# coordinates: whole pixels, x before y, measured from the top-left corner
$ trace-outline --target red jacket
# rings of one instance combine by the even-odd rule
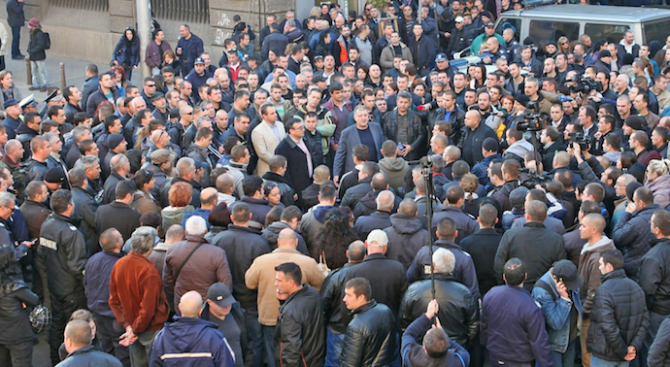
[[[117,261],[112,270],[110,282],[110,292],[109,305],[116,318],[117,322],[125,328],[130,324],[135,334],[149,330],[151,331],[160,330],[168,317],[169,306],[162,286],[161,277],[153,263],[144,256],[131,251],[128,255]]]

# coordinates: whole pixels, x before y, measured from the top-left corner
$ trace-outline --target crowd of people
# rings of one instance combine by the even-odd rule
[[[509,27],[497,34],[493,23],[501,12],[522,6],[516,1],[430,0],[390,2],[383,11],[367,3],[360,13],[343,14],[337,5],[316,7],[302,22],[289,10],[282,19],[270,14],[258,35],[236,15],[234,30],[216,67],[201,40],[184,24],[174,51],[157,26],[150,45],[141,45],[134,28],[127,28],[113,51],[109,71],[88,64],[85,85],[54,89],[41,104],[15,86],[11,70],[0,70],[0,330],[0,365],[31,367],[36,336],[31,310],[43,304],[52,312],[47,332],[51,364],[61,366],[456,366],[670,366],[670,164],[667,145],[670,138],[670,40],[638,40],[630,29],[616,40],[592,40],[586,33],[577,39],[523,40]],[[34,90],[48,87],[44,64],[50,43],[37,18],[28,21]],[[22,59],[18,39],[24,20],[21,0],[7,1],[13,37],[12,58]],[[465,49],[482,60],[461,70],[450,65],[455,53]],[[139,50],[144,49],[151,76],[138,78]],[[397,22],[378,21],[396,15]]]

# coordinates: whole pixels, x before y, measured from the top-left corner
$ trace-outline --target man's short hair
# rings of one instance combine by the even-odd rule
[[[256,192],[261,190],[263,184],[263,180],[257,176],[249,176],[244,178],[242,182],[243,192],[245,196],[253,196]]]
[[[250,209],[248,205],[244,202],[240,202],[235,204],[232,208],[231,213],[232,220],[236,223],[242,223],[240,224],[248,223],[249,219]]]
[[[135,185],[132,181],[123,180],[123,181],[118,182],[115,188],[115,196],[116,200],[119,200],[124,198],[128,195],[130,194],[134,194],[137,190],[136,186]]]
[[[364,295],[365,299],[369,301],[372,297],[372,291],[370,283],[367,279],[359,277],[348,280],[345,286],[345,289],[351,289],[356,297],[359,297],[360,295]]]
[[[648,188],[644,186],[637,188],[634,193],[634,198],[636,198],[640,201],[641,201],[646,205],[650,205],[654,203],[654,201],[653,192]]]
[[[337,190],[333,183],[329,183],[329,184],[324,182],[320,187],[319,193],[319,197],[323,200],[332,201],[337,195]]]
[[[302,272],[300,267],[296,264],[292,262],[288,262],[279,265],[275,267],[275,271],[284,273],[286,280],[293,281],[296,286],[301,285],[302,279]]]
[[[70,340],[75,346],[80,347],[85,347],[91,345],[93,338],[90,327],[89,322],[82,320],[74,320],[67,323],[64,333],[64,338]]]
[[[652,217],[652,225],[660,230],[661,234],[665,236],[670,235],[670,212],[663,209],[658,209],[660,210],[655,211]]]
[[[547,206],[544,202],[533,200],[526,206],[526,211],[532,221],[543,223],[542,222],[546,219],[547,215]]]
[[[614,270],[618,270],[623,268],[624,264],[624,258],[622,253],[617,249],[609,249],[611,250],[606,250],[601,253],[601,257],[604,265],[610,264],[613,266]]]
[[[456,225],[454,221],[450,218],[442,218],[437,225],[437,230],[440,238],[451,239],[455,238],[456,232]]]
[[[109,228],[103,232],[100,236],[99,241],[100,246],[104,252],[112,252],[115,248],[120,238],[122,240],[121,236],[118,230],[114,228]]]
[[[63,189],[59,189],[51,195],[50,204],[52,211],[58,214],[62,214],[66,211],[68,206],[73,202],[72,194],[70,190]]]
[[[493,205],[489,204],[485,204],[480,207],[479,212],[479,218],[483,225],[489,227],[494,226],[495,222],[498,217],[498,211]]]
[[[287,160],[284,156],[280,155],[275,155],[270,159],[270,163],[269,167],[271,172],[275,173],[281,169],[286,167],[287,165]]]
[[[25,192],[28,199],[34,199],[35,197],[43,192],[43,188],[46,188],[46,184],[42,181],[38,180],[34,180],[29,183],[26,187],[26,188]]]
[[[353,156],[357,158],[360,162],[365,162],[369,160],[370,154],[368,146],[363,144],[360,144],[353,147],[352,152]]]
[[[525,281],[526,277],[526,269],[524,263],[520,259],[516,258],[512,258],[506,262],[504,268],[504,272],[505,280],[507,284],[513,286],[517,286],[521,284]]]
[[[447,352],[450,345],[450,340],[444,329],[440,327],[441,328],[433,328],[428,330],[425,335],[423,339],[423,345],[426,351],[426,354],[431,358],[435,359],[439,359],[445,356]]]

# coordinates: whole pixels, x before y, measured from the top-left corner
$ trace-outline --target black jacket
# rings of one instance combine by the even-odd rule
[[[179,182],[184,182],[189,184],[192,188],[192,194],[191,205],[196,208],[200,208],[201,204],[200,199],[200,186],[197,182],[193,181],[187,181],[179,177],[175,177],[170,181],[166,181],[161,190],[160,191],[160,203],[162,208],[169,206],[169,190],[172,184]]]
[[[78,227],[86,240],[87,248],[89,256],[101,250],[98,241],[99,234],[96,228],[96,212],[99,205],[95,200],[93,196],[88,192],[76,187],[72,189],[73,200],[75,204],[75,211],[73,219],[79,222]]]
[[[278,247],[277,244],[279,235],[282,230],[286,228],[292,228],[287,224],[278,220],[262,230],[261,234],[267,241],[272,251]],[[296,232],[298,240],[297,250],[301,253],[307,256],[310,256],[310,254],[305,241],[302,235]]]
[[[279,187],[280,191],[281,199],[281,203],[287,207],[296,204],[293,196],[296,192],[292,186],[291,182],[285,177],[273,172],[269,171],[262,176],[264,182],[273,182]]]
[[[17,289],[5,295],[0,296],[0,326],[4,332],[0,334],[0,343],[4,345],[14,344],[18,344],[26,342],[31,342],[37,338],[31,327],[29,319],[30,308],[37,306],[39,301],[37,295],[32,292],[23,284],[5,284],[7,280],[3,279],[3,288],[11,287]],[[28,308],[24,308],[22,303],[26,305]],[[7,274],[3,273],[3,277]]]
[[[459,143],[459,147],[463,150],[462,159],[466,161],[472,168],[476,163],[484,159],[482,152],[482,144],[485,139],[490,137],[494,139],[498,140],[497,134],[482,121],[476,129],[472,130],[469,128],[465,128],[465,136]]]
[[[519,258],[526,265],[527,277],[523,287],[530,292],[536,283],[553,265],[556,262],[563,259],[567,259],[567,255],[562,236],[546,228],[544,224],[533,222],[525,223],[523,227],[510,229],[503,235],[495,257],[494,269],[497,281],[501,284],[503,280],[502,276],[504,264],[511,258]]]
[[[386,256],[390,259],[398,261],[402,264],[405,269],[409,268],[414,258],[418,252],[428,241],[429,233],[423,226],[421,221],[415,216],[411,217],[401,213],[397,213],[390,216],[391,226],[383,230],[388,238],[388,242]]]
[[[658,330],[654,341],[649,350],[647,364],[649,366],[670,366],[670,319],[666,318],[661,324]]]
[[[30,31],[30,38],[28,48],[28,55],[31,61],[42,61],[46,59],[47,39],[46,35],[41,28],[36,28]]]
[[[115,201],[109,204],[100,206],[96,212],[96,229],[99,234],[112,227],[118,230],[123,238],[124,243],[131,238],[132,234],[140,225],[140,214],[125,203]]]
[[[280,366],[309,366],[319,367],[324,366],[326,350],[326,335],[319,291],[305,283],[303,288],[290,295],[286,301],[279,308],[276,335],[278,339]]]
[[[104,192],[103,200],[102,204],[108,204],[116,200],[115,194],[115,190],[118,183],[127,179],[119,175],[116,171],[112,171],[108,178],[105,180],[103,188]]]
[[[631,345],[638,350],[642,348],[649,324],[649,318],[645,303],[644,291],[632,280],[627,278],[623,269],[619,269],[602,276],[602,282],[595,295],[593,308],[590,318],[591,322],[588,330],[587,347],[588,352],[599,358],[610,361],[623,361],[627,353],[627,347]]]
[[[493,287],[497,285],[497,280],[494,270],[494,259],[502,237],[500,233],[494,229],[490,228],[483,228],[472,234],[461,241],[460,245],[464,251],[470,254],[473,263],[476,270],[480,293],[482,297]]]
[[[48,170],[48,166],[47,166],[46,162],[40,162],[31,158],[27,163],[26,168],[26,185],[34,180],[43,180],[45,175]]]
[[[6,4],[6,9],[8,17],[7,20],[10,27],[23,27],[25,24],[25,16],[23,8],[24,6],[24,2],[20,2],[16,0],[8,0]]]
[[[382,229],[391,226],[391,222],[390,219],[391,213],[387,212],[380,211],[376,211],[371,214],[366,216],[359,217],[355,223],[354,228],[360,240],[365,241],[372,230],[377,229]]]
[[[38,253],[45,265],[50,294],[63,300],[69,296],[80,296],[84,294],[83,281],[83,272],[87,258],[86,253],[86,245],[84,237],[71,222],[71,219],[60,214],[52,213],[43,224],[40,233],[41,237]]]
[[[365,278],[370,282],[372,289],[372,297],[380,303],[384,304],[392,310],[394,315],[398,314],[402,297],[408,286],[403,266],[399,262],[389,259],[384,254],[371,254],[358,266],[351,269],[347,272],[347,281],[354,278],[359,277]],[[381,278],[379,274],[385,274]]]
[[[376,211],[377,207],[376,200],[381,191],[374,190],[369,192],[363,197],[360,200],[354,207],[353,213],[356,218],[369,215]],[[394,206],[391,212],[397,212],[401,201],[400,197],[396,195],[394,198]]]
[[[439,274],[435,273],[435,297],[439,305],[439,311],[437,315],[443,328],[451,340],[453,340],[464,347],[477,336],[479,324],[479,306],[478,299],[472,296],[468,288],[452,275]],[[400,325],[403,330],[416,319],[426,312],[426,308],[433,298],[431,290],[431,278],[427,275],[423,280],[413,283],[406,292],[401,305],[400,316]]]
[[[658,210],[663,209],[657,204],[653,204],[631,214],[624,211],[612,232],[612,239],[615,245],[624,255],[624,268],[627,275],[632,279],[636,280],[638,275],[642,256],[648,252],[655,237],[651,232],[649,223],[654,212]]]
[[[223,249],[225,251],[233,282],[233,295],[244,309],[256,309],[257,291],[247,288],[245,281],[245,274],[253,262],[256,257],[271,252],[270,248],[267,242],[261,235],[259,230],[252,228],[238,226],[230,224],[227,231],[220,232],[211,242],[211,244]]]
[[[442,210],[434,212],[432,219],[432,232],[435,233],[439,223],[444,218],[451,218],[455,223],[458,234],[454,242],[459,243],[464,238],[472,234],[478,229],[478,225],[475,219],[470,215],[465,213],[457,207],[449,205],[442,208]]]
[[[420,158],[426,145],[426,139],[427,133],[426,129],[422,123],[420,118],[413,110],[408,110],[408,128],[406,132],[407,138],[408,141],[401,143],[412,146],[412,151],[407,155],[407,159],[411,160]],[[396,141],[398,140],[398,110],[390,111],[385,115],[383,125],[382,125],[385,136],[389,139]]]
[[[255,227],[261,229],[265,227],[265,223],[266,217],[269,212],[272,208],[270,205],[268,200],[262,199],[256,199],[248,196],[244,196],[239,200],[234,202],[228,209],[232,212],[234,206],[242,202],[249,206],[250,213],[253,215],[249,223],[250,225]]]
[[[461,138],[465,135],[464,128],[465,130],[464,119],[464,114],[457,109],[459,108],[455,108],[450,114],[446,121],[450,122],[452,126],[452,131],[449,137],[453,142],[454,144],[458,145]],[[440,107],[430,112],[428,117],[430,126],[432,132],[432,128],[437,121],[445,120],[446,114],[446,108]]]
[[[373,299],[367,304],[353,311],[354,317],[347,327],[346,333],[344,337],[340,367],[379,367],[391,365],[396,349],[396,334],[394,313],[386,306],[378,303]]]
[[[323,311],[325,318],[326,325],[333,331],[339,334],[345,334],[347,326],[351,319],[350,315],[342,300],[344,296],[344,288],[347,278],[347,272],[360,263],[347,263],[341,268],[331,271],[324,281],[320,292],[323,304]]]
[[[99,85],[98,85],[97,89],[89,95],[85,105],[86,111],[89,115],[89,116],[94,117],[95,112],[98,106],[102,103],[108,101]],[[120,96],[120,93],[117,88],[113,87],[110,90],[112,94],[115,102]]]
[[[654,241],[653,247],[642,257],[640,267],[639,279],[638,283],[646,295],[647,307],[649,311],[664,315],[670,314],[670,239],[663,239],[658,241]]]
[[[314,150],[316,144],[309,144],[308,139],[302,139],[310,153],[310,157],[306,156],[302,149],[298,147],[292,139],[287,135],[285,139],[281,141],[275,150],[275,154],[284,156],[288,162],[285,177],[292,185],[295,192],[297,193],[300,199],[302,195],[302,191],[312,183],[312,178],[309,173],[308,168],[308,159],[311,160],[313,169],[317,167],[314,157],[319,156],[323,156],[321,148],[321,141],[318,142],[318,150]]]
[[[353,186],[347,189],[341,201],[340,206],[347,206],[353,210],[358,202],[365,196],[368,192],[373,191],[371,184],[371,177],[367,177],[359,181]]]

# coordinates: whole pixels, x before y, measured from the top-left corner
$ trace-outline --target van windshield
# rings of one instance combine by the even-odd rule
[[[618,43],[623,37],[624,33],[631,28],[627,25],[587,23],[585,26],[585,33],[591,37],[591,39],[594,43],[602,39],[606,39],[608,43]]]
[[[668,34],[668,26],[667,21],[656,21],[652,22],[646,22],[642,24],[643,30],[643,34],[646,39],[641,42],[637,40],[635,41],[642,44],[648,44],[652,41],[658,41],[662,44],[665,44],[665,41]]]
[[[569,39],[578,39],[580,27],[578,22],[562,22],[538,20],[533,20],[530,22],[529,35],[536,45],[543,41],[557,41],[561,36],[565,36]]]

